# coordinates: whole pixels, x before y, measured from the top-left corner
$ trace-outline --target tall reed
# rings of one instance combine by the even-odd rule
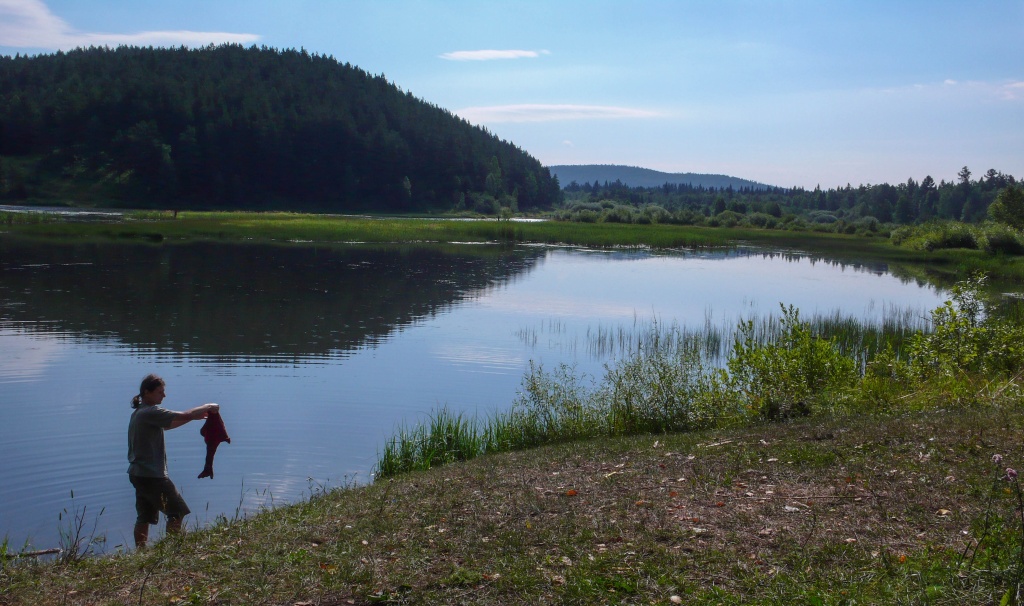
[[[378,478],[487,454],[602,436],[687,431],[790,413],[796,404],[807,408],[821,393],[852,380],[856,371],[863,376],[868,361],[882,349],[903,357],[909,338],[929,329],[929,322],[914,311],[887,309],[881,322],[864,322],[835,313],[801,320],[791,307],[788,316],[784,307],[782,315],[753,316],[733,326],[716,326],[709,312],[702,326],[694,328],[660,322],[635,320],[633,327],[599,327],[586,331],[587,352],[610,360],[600,381],[577,371],[576,367],[564,364],[550,370],[531,362],[511,409],[474,419],[441,407],[428,421],[411,427],[403,425],[386,443],[377,468]],[[536,340],[536,330],[520,331],[520,337],[528,342]],[[546,329],[562,332],[563,326],[550,323]]]

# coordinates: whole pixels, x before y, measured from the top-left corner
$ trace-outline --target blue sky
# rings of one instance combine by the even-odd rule
[[[936,178],[953,181],[964,164],[978,176],[990,168],[1024,178],[1024,0],[924,1],[763,1],[543,0],[522,2],[394,0],[175,0],[0,0],[0,54],[31,54],[91,45],[201,45],[228,42],[306,49],[384,76],[415,96],[452,111],[523,148],[545,164],[624,164],[666,171],[726,174],[782,186],[829,187]]]

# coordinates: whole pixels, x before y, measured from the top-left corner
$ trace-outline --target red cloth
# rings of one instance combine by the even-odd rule
[[[206,422],[200,430],[200,434],[204,437],[205,442],[207,446],[207,450],[205,466],[198,478],[214,477],[213,468],[213,463],[214,455],[220,443],[225,442],[230,443],[231,441],[226,431],[225,425],[219,412],[210,412],[207,417]]]

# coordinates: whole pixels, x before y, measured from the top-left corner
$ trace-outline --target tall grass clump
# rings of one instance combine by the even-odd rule
[[[574,367],[562,364],[553,371],[546,371],[542,366],[531,362],[529,371],[524,377],[519,394],[508,412],[498,413],[488,420],[484,432],[485,452],[501,452],[593,437],[599,433],[601,414],[598,404],[592,398],[592,383],[587,376],[576,372]]]
[[[389,477],[405,472],[426,469],[459,461],[468,460],[477,456],[483,451],[480,434],[474,422],[461,413],[454,413],[446,408],[441,408],[431,414],[429,421],[412,427],[402,426],[385,444],[383,453],[377,464],[377,477]]]
[[[609,366],[603,383],[595,398],[603,412],[604,429],[602,433],[609,435],[634,435],[644,433],[662,433],[688,431],[715,426],[720,418],[732,412],[723,403],[720,375],[709,368],[707,358],[702,349],[703,343],[695,338],[677,344],[654,342],[626,357],[617,365]]]

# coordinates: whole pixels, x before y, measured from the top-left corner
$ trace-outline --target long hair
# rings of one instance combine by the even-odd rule
[[[149,374],[141,382],[138,395],[134,396],[131,402],[132,408],[138,408],[142,402],[142,397],[145,393],[150,392],[160,387],[165,386],[164,380],[159,376],[155,374]]]

